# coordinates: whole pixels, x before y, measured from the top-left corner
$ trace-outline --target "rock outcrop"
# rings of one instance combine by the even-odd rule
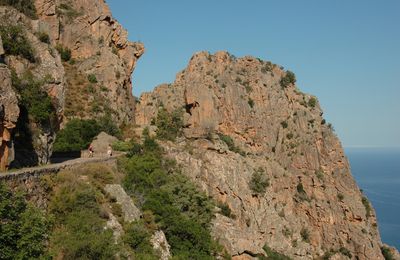
[[[225,52],[219,52],[213,55],[203,51],[193,56],[187,68],[178,74],[174,83],[159,86],[152,92],[143,94],[136,108],[136,123],[142,127],[151,126],[161,106],[170,111],[184,108],[184,138],[178,139],[176,143],[167,142],[163,143],[167,153],[181,165],[184,172],[206,192],[228,207],[233,213],[229,216],[217,215],[213,227],[213,233],[235,259],[246,259],[265,254],[264,245],[276,251],[297,259],[314,259],[329,254],[341,258],[349,256],[359,259],[383,259],[380,248],[382,244],[379,235],[375,213],[368,201],[360,191],[351,175],[349,165],[339,141],[331,127],[322,117],[323,113],[315,97],[300,92],[294,83],[295,79],[293,74],[274,64],[251,57],[236,58]],[[260,182],[256,175],[263,179],[264,186],[258,189],[251,186]]]
[[[5,65],[0,63],[0,119],[0,171],[5,171],[13,159],[13,154],[14,152],[11,137],[12,132],[16,125],[18,118],[19,114],[19,110],[17,97],[12,87],[11,80],[11,74],[9,70]],[[0,57],[2,54],[2,50],[1,37],[0,40]]]
[[[40,85],[40,89],[46,92],[51,99],[55,117],[45,124],[32,121],[29,111],[21,110],[15,133],[19,138],[13,140],[15,145],[15,157],[14,166],[19,167],[48,163],[57,132],[71,118],[99,118],[107,116],[118,125],[123,124],[133,123],[135,99],[132,94],[131,76],[137,61],[144,52],[143,44],[128,41],[126,30],[113,18],[107,4],[102,0],[84,1],[72,0],[33,0],[37,12],[36,17],[27,16],[11,6],[0,6],[0,27],[5,28],[18,27],[18,31],[23,34],[26,40],[22,47],[32,50],[28,57],[8,52],[0,43],[0,63],[5,63],[9,70],[13,71],[17,77],[24,79],[29,74],[29,80]]]
[[[120,184],[109,184],[105,186],[105,191],[107,191],[110,195],[111,196],[116,199],[116,201],[121,207],[122,211],[124,215],[124,221],[128,223],[139,220],[140,219],[142,214],[141,214],[140,210],[136,207],[132,200],[127,194]]]
[[[61,45],[63,48],[71,50],[71,58],[74,62],[66,67],[67,78],[66,101],[66,116],[92,117],[97,114],[111,113],[115,121],[119,123],[127,123],[133,120],[134,99],[132,93],[131,75],[138,59],[144,52],[143,44],[130,42],[127,37],[127,32],[112,16],[108,7],[103,0],[85,1],[72,0],[74,1],[36,0],[35,4],[39,18],[38,29],[48,34],[52,43]],[[87,80],[90,75],[93,79],[87,84]],[[80,82],[75,79],[81,77]],[[85,94],[78,91],[89,92]]]

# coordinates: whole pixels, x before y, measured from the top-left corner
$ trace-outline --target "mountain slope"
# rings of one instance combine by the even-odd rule
[[[350,168],[340,143],[333,131],[331,125],[326,123],[316,98],[300,92],[296,87],[294,74],[271,63],[251,57],[237,58],[223,51],[212,55],[201,51],[193,56],[187,68],[178,74],[174,83],[159,86],[153,92],[143,94],[136,109],[136,123],[157,131],[157,113],[165,109],[170,112],[183,109],[184,138],[178,138],[176,143],[166,142],[164,145],[170,156],[178,161],[186,174],[212,196],[229,207],[234,217],[218,215],[214,223],[214,234],[234,257],[254,256],[264,253],[264,245],[294,258],[309,259],[335,254],[342,257],[356,257],[360,259],[382,259],[380,239],[374,210],[357,186],[350,172]]]

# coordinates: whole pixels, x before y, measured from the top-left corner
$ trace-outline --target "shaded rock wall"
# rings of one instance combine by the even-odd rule
[[[9,165],[13,159],[14,152],[11,138],[12,132],[16,125],[18,118],[19,114],[19,110],[17,96],[12,88],[11,81],[11,74],[9,70],[5,65],[0,63],[0,130],[0,171],[4,171],[8,169]],[[2,49],[1,38],[0,40],[0,56],[2,55],[1,50]]]

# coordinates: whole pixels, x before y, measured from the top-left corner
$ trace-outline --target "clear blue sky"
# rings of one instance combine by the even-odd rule
[[[193,53],[202,50],[213,52],[225,49],[236,56],[250,55],[282,65],[296,73],[299,88],[303,91],[317,96],[324,110],[326,119],[334,125],[336,132],[345,146],[400,146],[400,0],[394,0],[302,0],[269,1],[265,0],[242,1],[238,0],[175,0],[163,1],[107,0],[114,15],[129,32],[130,40],[144,42],[147,51],[139,61],[133,76],[134,94],[138,96],[145,91],[149,91],[159,84],[173,82],[177,72],[185,68]]]

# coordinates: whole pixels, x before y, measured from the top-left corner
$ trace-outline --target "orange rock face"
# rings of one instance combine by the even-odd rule
[[[265,254],[264,245],[295,259],[315,259],[332,250],[337,260],[345,257],[338,249],[345,248],[357,259],[383,259],[380,249],[381,243],[373,209],[368,213],[362,202],[362,195],[351,175],[349,165],[339,141],[331,127],[323,118],[321,109],[315,97],[301,92],[292,81],[285,85],[281,80],[289,74],[277,65],[251,57],[236,58],[225,52],[219,52],[213,55],[201,51],[193,56],[186,69],[178,74],[174,83],[161,85],[153,91],[142,95],[136,109],[136,123],[142,127],[149,126],[161,105],[170,111],[184,108],[184,136],[175,143],[163,143],[167,153],[181,165],[184,173],[210,195],[230,208],[233,216],[229,217],[217,214],[213,224],[213,234],[225,247],[235,259],[252,259],[258,254]],[[255,172],[262,172],[267,184],[264,192],[255,192],[251,187]],[[232,138],[235,148],[228,147],[223,140],[225,135]]]

